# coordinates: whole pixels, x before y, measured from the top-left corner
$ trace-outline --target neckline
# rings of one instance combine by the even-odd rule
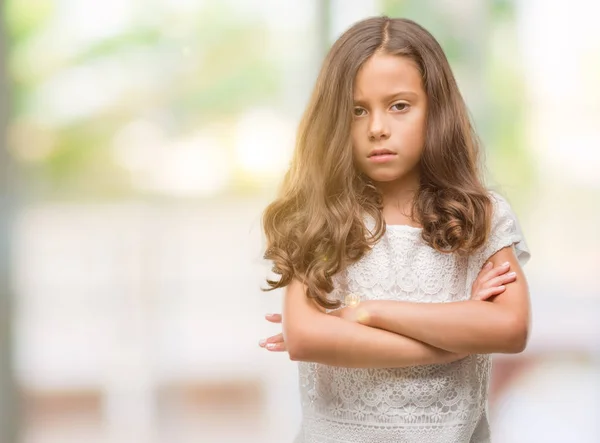
[[[402,230],[414,232],[422,232],[423,227],[417,227],[405,224],[386,224],[386,229],[398,230]]]

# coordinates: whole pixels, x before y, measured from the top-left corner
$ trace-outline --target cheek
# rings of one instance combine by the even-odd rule
[[[353,140],[352,148],[353,158],[353,164],[355,169],[363,173],[367,173],[368,169],[367,160],[366,162],[364,149],[361,149],[360,145],[355,144]]]
[[[424,148],[425,136],[425,125],[423,119],[413,119],[415,120],[405,122],[397,127],[395,133],[402,149],[408,154],[420,154]]]
[[[361,137],[360,137],[362,129],[360,124],[356,123],[353,123],[351,127],[351,140],[354,151],[355,150],[361,146]]]
[[[355,163],[357,163],[357,159],[361,157],[362,152],[364,156],[365,142],[364,137],[361,137],[361,128],[358,127],[358,125],[353,125],[351,131],[351,140],[353,156]]]

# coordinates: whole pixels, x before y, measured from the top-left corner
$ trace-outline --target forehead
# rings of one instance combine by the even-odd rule
[[[367,60],[357,73],[354,84],[354,93],[355,99],[360,100],[376,99],[379,97],[388,97],[390,93],[403,92],[411,92],[417,94],[424,94],[421,75],[416,63],[407,57],[384,54],[375,54]]]

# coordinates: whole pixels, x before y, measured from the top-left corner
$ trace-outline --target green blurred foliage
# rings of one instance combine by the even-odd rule
[[[489,26],[481,27],[482,35],[472,35],[475,30],[462,34],[458,24],[449,19],[444,10],[437,7],[435,0],[383,0],[382,12],[388,16],[410,18],[428,29],[438,40],[443,48],[453,68],[461,67],[463,73],[475,75],[483,70],[483,87],[486,98],[482,109],[474,110],[474,119],[486,153],[490,182],[503,184],[507,188],[514,188],[523,191],[531,190],[536,178],[534,163],[526,146],[525,135],[525,93],[518,61],[516,40],[504,40],[502,45],[509,45],[514,52],[515,57],[504,57],[496,51],[492,45],[494,33],[508,29],[508,34],[514,36],[515,5],[513,0],[492,0],[483,2],[482,12],[485,16],[480,18]],[[472,80],[465,77],[464,82]]]
[[[274,100],[279,90],[277,66],[264,49],[269,37],[263,22],[249,20],[222,4],[210,3],[197,14],[185,16],[165,16],[160,20],[149,20],[142,13],[133,26],[119,34],[82,45],[74,54],[52,53],[53,45],[44,39],[62,37],[52,28],[56,2],[52,0],[25,1],[9,0],[4,15],[9,26],[9,62],[12,85],[12,120],[26,122],[26,132],[31,134],[41,127],[52,132],[53,147],[48,155],[21,163],[22,171],[37,193],[58,196],[114,197],[133,193],[127,172],[115,164],[110,148],[115,135],[124,125],[139,118],[147,118],[165,128],[172,139],[184,136],[205,124],[233,119],[247,108]],[[127,68],[141,62],[148,67],[154,87],[137,85],[135,77],[130,79],[133,86],[95,114],[54,122],[49,129],[36,114],[46,104],[41,102],[39,92],[52,81],[78,68],[93,68],[98,65],[122,66],[121,75],[125,78],[137,75],[139,71]],[[89,87],[103,89],[105,79],[101,78]],[[27,148],[16,145],[15,150]],[[49,48],[43,54],[41,48]]]
[[[24,42],[33,35],[45,26],[54,11],[55,4],[53,0],[4,0],[4,9],[2,17],[6,17],[6,27],[13,42]]]

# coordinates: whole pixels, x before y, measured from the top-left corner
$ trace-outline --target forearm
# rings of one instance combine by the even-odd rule
[[[316,362],[334,366],[358,368],[378,368],[405,367],[430,364],[448,363],[463,358],[467,355],[446,351],[405,336],[360,324],[325,314],[320,314],[312,319],[310,327],[301,330],[297,330],[285,337],[291,360]]]
[[[521,323],[509,310],[491,303],[471,300],[446,303],[414,303],[385,300],[361,302],[360,308],[366,313],[360,321],[364,324],[407,336],[444,350],[461,353],[507,353],[520,352],[524,346],[525,337]]]

